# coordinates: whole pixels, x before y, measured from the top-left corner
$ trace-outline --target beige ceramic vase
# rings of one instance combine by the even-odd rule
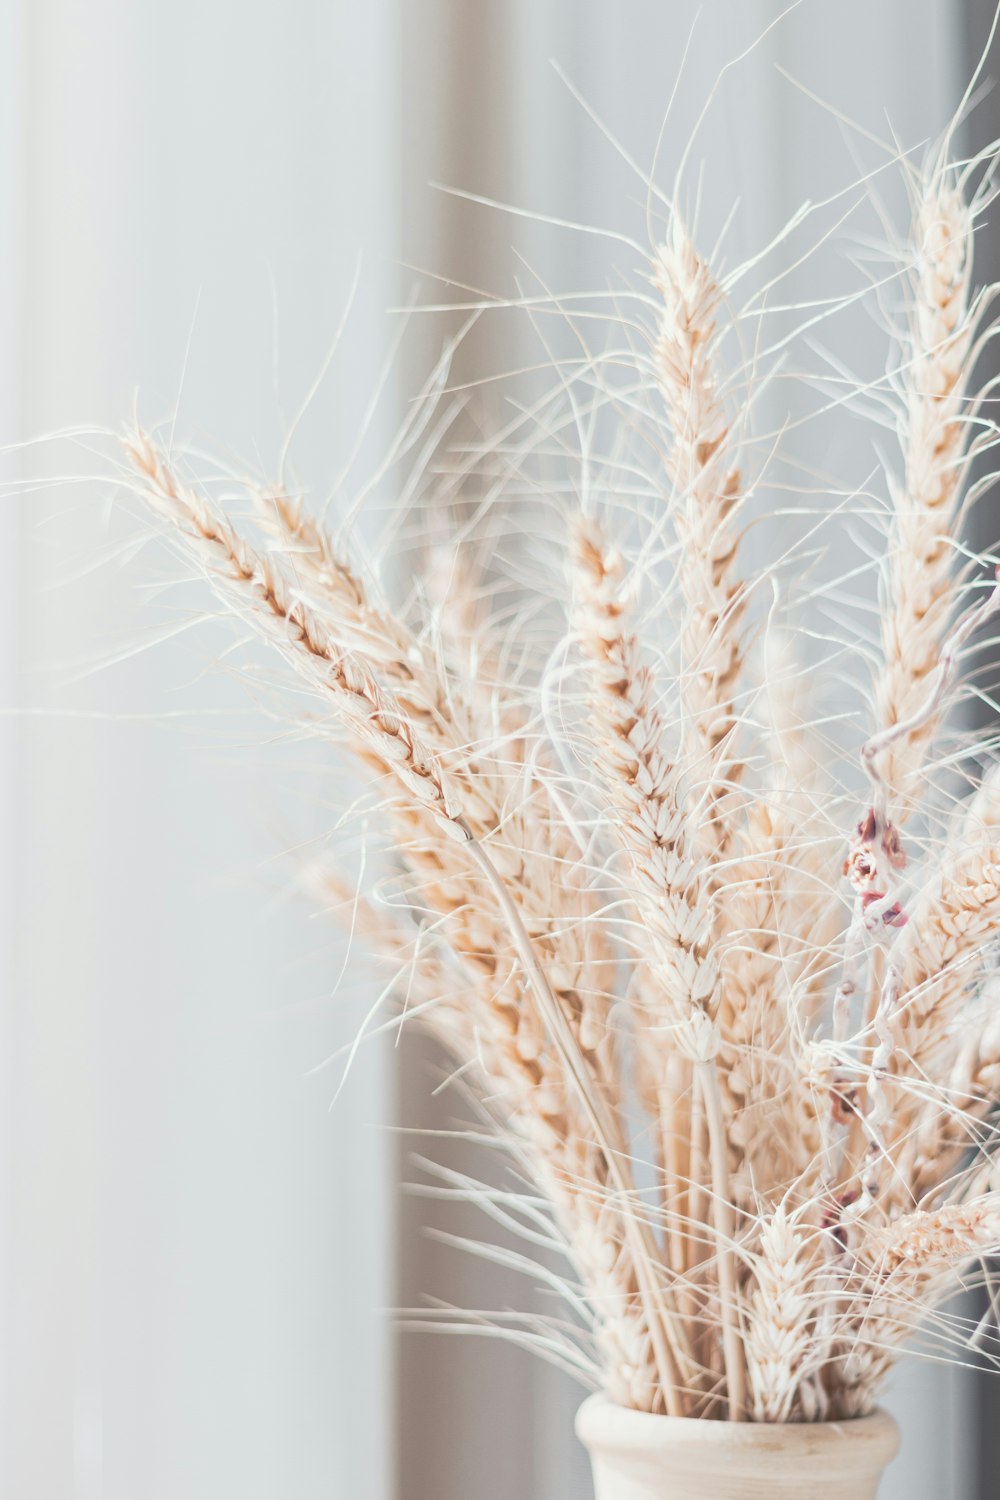
[[[577,1414],[576,1431],[592,1459],[596,1500],[765,1500],[875,1500],[883,1471],[898,1450],[899,1438],[896,1422],[885,1412],[842,1423],[790,1424],[736,1423],[656,1416],[618,1407],[599,1394],[586,1400]]]

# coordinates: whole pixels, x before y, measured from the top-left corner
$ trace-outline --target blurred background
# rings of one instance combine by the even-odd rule
[[[589,1493],[570,1421],[579,1394],[559,1375],[498,1344],[396,1332],[388,1311],[434,1295],[471,1308],[513,1305],[518,1289],[426,1235],[427,1226],[470,1227],[432,1202],[400,1192],[427,1142],[409,1132],[448,1126],[434,1055],[405,1038],[367,1045],[337,1099],[336,1051],[371,1003],[373,981],[353,970],[340,984],[343,947],[294,894],[291,861],[335,821],[337,791],[314,746],[290,745],[227,654],[231,640],[196,589],[160,588],[177,571],[146,547],[135,519],[93,475],[106,467],[90,429],[118,429],[136,402],[148,422],[176,414],[177,438],[245,455],[268,471],[351,302],[337,358],[298,431],[295,460],[314,494],[340,480],[398,325],[389,308],[514,292],[516,277],[564,287],[602,286],[621,267],[621,246],[445,195],[433,183],[644,238],[643,182],[587,111],[648,171],[673,86],[682,80],[661,156],[668,177],[710,91],[717,90],[697,142],[707,223],[718,225],[740,200],[726,250],[730,264],[757,249],[804,198],[819,199],[857,176],[860,138],[784,74],[876,134],[917,146],[944,126],[985,43],[993,0],[806,0],[789,10],[769,0],[709,0],[698,9],[687,0],[172,0],[0,0],[0,422],[5,484],[21,491],[0,509],[0,1492],[20,1500],[251,1500],[361,1496],[368,1500],[569,1500]],[[994,1496],[990,1382],[944,1365],[906,1364],[891,1387],[905,1445],[886,1482],[886,1497]],[[355,472],[388,440],[454,318],[420,313],[395,359]],[[487,317],[459,355],[458,378],[470,381],[539,357],[530,325]],[[840,418],[824,429],[822,463],[850,480],[870,468],[871,448]],[[856,364],[879,368],[881,334],[862,317],[846,334]],[[989,95],[971,121],[977,146],[1000,133],[1000,103]],[[980,264],[998,274],[1000,236],[987,229]],[[34,445],[36,436],[73,428],[77,439]]]

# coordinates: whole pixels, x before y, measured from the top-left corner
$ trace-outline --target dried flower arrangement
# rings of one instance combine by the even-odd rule
[[[531,442],[481,441],[461,472],[482,474],[492,507],[519,483],[557,514],[553,578],[534,600],[467,526],[464,546],[437,553],[405,611],[390,607],[376,577],[284,487],[241,481],[245,527],[143,429],[126,437],[128,480],[229,610],[275,646],[313,697],[316,734],[346,740],[369,771],[390,874],[359,888],[343,870],[323,879],[323,898],[388,967],[395,1013],[441,1039],[515,1160],[526,1194],[456,1184],[543,1252],[536,1273],[564,1289],[573,1318],[536,1318],[525,1339],[622,1405],[643,1412],[765,1422],[833,1420],[868,1413],[902,1342],[1000,1245],[1000,1201],[993,1162],[1000,1081],[1000,1025],[989,997],[1000,903],[1000,774],[990,740],[969,744],[950,719],[999,591],[961,541],[968,509],[993,481],[972,468],[996,444],[987,386],[973,384],[998,288],[973,286],[973,234],[992,193],[992,154],[954,160],[954,129],[918,170],[903,159],[913,218],[892,270],[894,355],[877,395],[895,424],[901,459],[886,470],[877,663],[864,732],[840,767],[830,725],[849,688],[833,681],[834,702],[809,703],[795,633],[818,629],[782,598],[758,608],[780,572],[744,579],[738,566],[749,501],[761,483],[747,434],[759,350],[739,358],[738,272],[717,275],[674,198],[629,309],[624,345],[559,366],[551,403],[536,408],[538,448],[561,454],[566,483],[524,478]],[[438,478],[428,463],[446,359],[407,422],[392,459],[416,456],[418,475],[400,493],[432,495]],[[573,1272],[555,1279],[546,1253],[558,1242]],[[859,659],[872,661],[874,644],[858,634]]]

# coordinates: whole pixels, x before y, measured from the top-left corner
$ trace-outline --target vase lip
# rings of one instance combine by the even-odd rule
[[[812,1463],[835,1454],[838,1463],[865,1470],[886,1466],[899,1450],[899,1430],[894,1418],[880,1407],[866,1416],[837,1421],[782,1423],[743,1422],[659,1415],[618,1406],[601,1392],[586,1398],[576,1414],[576,1433],[583,1445],[593,1453],[670,1453],[672,1462],[682,1462],[685,1451],[695,1457],[709,1446],[725,1447],[740,1456],[740,1463],[752,1463],[755,1453],[768,1463],[779,1450],[786,1460],[800,1459]]]

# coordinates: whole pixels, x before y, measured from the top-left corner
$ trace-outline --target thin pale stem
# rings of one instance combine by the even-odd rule
[[[717,1250],[717,1272],[729,1419],[736,1422],[744,1419],[746,1402],[745,1359],[737,1312],[737,1288],[735,1270],[734,1229],[727,1160],[727,1143],[720,1090],[714,1061],[698,1063],[698,1073],[708,1129],[713,1198],[713,1220]]]
[[[685,1268],[685,1236],[683,1231],[684,1191],[680,1155],[679,1121],[678,1116],[681,1105],[678,1088],[672,1083],[659,1091],[660,1134],[664,1179],[662,1195],[667,1225],[667,1243],[670,1265],[676,1275],[682,1276]]]
[[[691,1089],[689,1127],[688,1202],[688,1217],[690,1225],[698,1225],[704,1220],[704,1184],[703,1179],[705,1163],[705,1114],[701,1091],[696,1085]],[[689,1236],[687,1244],[687,1266],[690,1270],[701,1259],[701,1248],[696,1238]]]

